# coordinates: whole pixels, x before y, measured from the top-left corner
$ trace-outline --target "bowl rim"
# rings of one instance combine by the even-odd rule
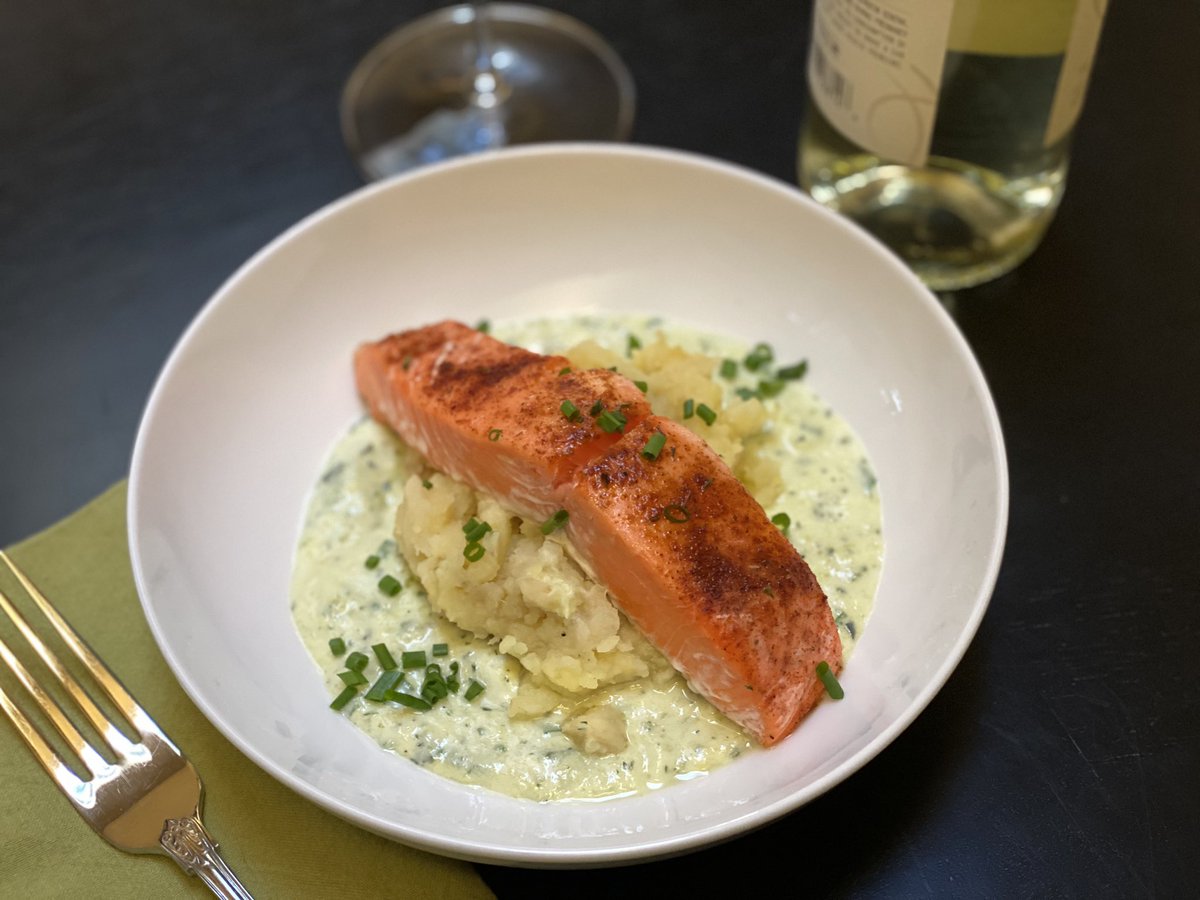
[[[963,335],[932,292],[886,247],[866,232],[812,200],[793,185],[744,166],[697,153],[661,147],[587,142],[522,145],[437,163],[368,184],[313,211],[276,236],[241,264],[210,296],[174,344],[154,382],[139,424],[131,459],[127,505],[127,536],[134,579],[142,609],[156,644],[181,687],[207,720],[247,758],[298,794],[343,819],[372,832],[439,855],[492,864],[555,868],[624,865],[677,856],[737,837],[796,810],[845,780],[873,759],[920,715],[949,679],[976,634],[994,592],[1006,542],[1009,511],[1009,476],[1006,450],[996,405],[979,363]],[[992,540],[972,609],[953,645],[926,685],[880,733],[854,755],[800,790],[766,805],[679,836],[666,836],[617,847],[559,849],[497,846],[414,830],[362,811],[283,768],[249,742],[225,720],[177,659],[150,598],[140,543],[141,476],[147,453],[147,433],[186,346],[245,280],[283,245],[352,207],[411,182],[462,169],[502,164],[508,159],[591,155],[642,159],[682,165],[747,182],[814,209],[832,227],[854,235],[854,239],[866,245],[912,287],[947,339],[957,347],[980,402],[990,446],[994,451],[996,488]]]

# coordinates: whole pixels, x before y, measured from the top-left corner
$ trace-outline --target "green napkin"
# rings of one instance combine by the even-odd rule
[[[468,898],[493,896],[470,865],[402,846],[352,826],[296,795],[245,758],[201,715],[178,685],[152,639],[134,589],[126,541],[125,486],[122,482],[62,522],[12,548],[10,556],[47,595],[195,765],[206,783],[205,821],[228,862],[250,892],[259,898],[332,898],[394,896],[409,898]],[[199,879],[187,876],[167,857],[127,855],[109,846],[86,825],[39,766],[5,716],[0,718],[0,896],[29,898],[62,897],[114,898],[210,895]],[[31,615],[17,582],[0,565],[0,586],[44,635],[40,617]],[[28,697],[0,663],[0,684],[26,708]],[[16,651],[24,642],[0,613],[0,635]]]

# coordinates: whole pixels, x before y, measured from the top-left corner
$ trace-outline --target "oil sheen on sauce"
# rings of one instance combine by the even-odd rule
[[[646,680],[612,687],[586,701],[604,700],[625,714],[629,744],[622,753],[592,757],[577,750],[560,729],[569,710],[526,721],[510,721],[505,710],[522,677],[519,663],[433,613],[420,583],[409,573],[392,540],[395,514],[406,479],[421,468],[421,459],[383,427],[365,417],[335,444],[312,491],[295,558],[291,592],[292,615],[300,637],[326,678],[330,698],[341,691],[342,660],[332,654],[328,642],[338,636],[352,649],[371,655],[371,645],[384,642],[395,655],[445,642],[450,651],[440,662],[458,661],[462,685],[478,679],[487,689],[469,703],[459,691],[424,712],[355,698],[340,712],[385,749],[446,777],[518,797],[536,800],[598,800],[642,793],[699,776],[747,753],[766,752],[676,676],[663,685]],[[883,553],[880,502],[870,461],[849,427],[800,380],[767,402],[779,440],[770,452],[779,460],[785,488],[770,509],[787,511],[792,523],[787,533],[827,593],[848,657],[868,618],[879,577]],[[649,316],[593,315],[508,323],[493,330],[500,339],[543,353],[557,353],[587,338],[613,348],[623,347],[629,334],[649,336],[661,330],[677,346],[716,357],[740,359],[748,350],[741,342],[696,331]],[[380,590],[379,580],[389,574],[404,586],[394,597]],[[363,561],[377,555],[379,564],[369,570]]]

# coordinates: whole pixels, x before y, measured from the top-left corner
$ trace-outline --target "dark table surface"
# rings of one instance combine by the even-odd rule
[[[1077,140],[1066,201],[1042,247],[1016,274],[947,299],[993,390],[1006,435],[1011,473],[1011,516],[1006,555],[989,612],[957,672],[918,720],[870,765],[819,800],[750,836],[676,860],[584,873],[481,868],[500,897],[530,896],[531,889],[639,895],[665,877],[680,895],[706,896],[732,872],[745,884],[819,896],[1195,896],[1200,842],[1200,564],[1200,165],[1200,72],[1196,52],[1200,6],[1189,0],[1112,4]],[[42,0],[0,4],[0,357],[0,546],[48,525],[125,475],[141,407],[175,339],[225,277],[281,229],[361,184],[338,136],[337,95],[354,62],[386,31],[435,5],[411,0]],[[698,151],[794,182],[795,139],[804,104],[809,2],[705,0],[549,2],[605,33],[630,66],[640,93],[634,141]]]

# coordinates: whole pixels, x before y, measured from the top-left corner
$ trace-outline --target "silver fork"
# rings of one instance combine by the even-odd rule
[[[130,853],[159,853],[169,856],[190,875],[197,875],[218,897],[253,900],[218,852],[218,846],[202,823],[203,787],[195,768],[67,623],[37,587],[0,550],[0,556],[47,619],[141,738],[136,744],[119,732],[0,590],[0,606],[76,704],[119,761],[110,764],[86,741],[56,701],[52,699],[0,638],[0,655],[89,772],[91,779],[80,779],[63,761],[42,735],[0,686],[0,704],[37,759],[87,823],[111,845]]]

